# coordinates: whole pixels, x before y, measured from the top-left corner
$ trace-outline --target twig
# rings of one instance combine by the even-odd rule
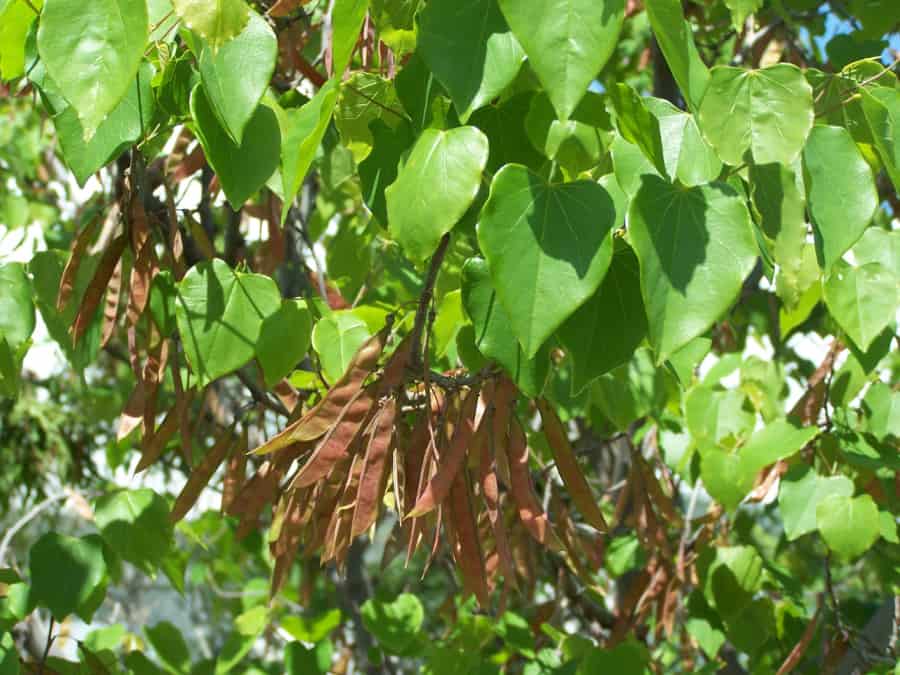
[[[827,594],[830,601],[832,610],[835,616],[836,622],[841,635],[845,637],[848,635],[843,623],[839,602],[833,586],[830,564],[831,560],[831,553],[830,550],[826,556],[824,569],[825,575],[825,585]]]
[[[28,7],[37,15],[40,16],[40,12],[31,0],[23,0]]]
[[[792,671],[799,663],[811,643],[815,633],[822,606],[822,596],[820,593],[817,599],[817,607],[804,632],[800,639],[791,651],[776,673],[776,675],[786,675]]]
[[[422,366],[422,357],[421,350],[422,336],[438,273],[449,245],[451,235],[447,232],[442,238],[431,260],[423,289],[420,295],[411,334],[411,364],[413,369],[419,371]]]
[[[280,401],[276,401],[268,398],[265,394],[249,377],[246,373],[238,370],[236,374],[243,385],[250,391],[251,395],[255,402],[278,414],[287,417],[291,415]]]
[[[56,502],[66,499],[69,495],[64,493],[49,497],[34,507],[20,519],[9,528],[0,543],[0,566],[4,563],[8,547],[15,535],[33,519]]]
[[[54,619],[52,615],[51,615],[48,629],[47,640],[39,667],[38,675],[43,675],[51,646],[55,638],[53,637]]]

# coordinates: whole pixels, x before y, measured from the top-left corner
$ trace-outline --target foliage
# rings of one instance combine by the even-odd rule
[[[894,56],[900,21],[894,2],[792,0],[405,0],[0,0],[0,458],[0,673],[205,673],[426,672],[430,673],[895,672],[900,626],[898,311],[900,307],[900,89]]]

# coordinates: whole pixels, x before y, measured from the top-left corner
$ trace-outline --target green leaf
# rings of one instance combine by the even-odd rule
[[[31,284],[27,276],[24,264],[11,262],[0,264],[0,320],[0,336],[5,337],[10,347],[14,349],[30,338],[35,328],[35,310],[32,298],[32,291]]]
[[[786,537],[791,542],[806,534],[816,530],[816,511],[818,504],[828,497],[834,495],[849,497],[854,493],[853,482],[847,477],[840,475],[828,477],[819,475],[816,471],[807,465],[799,465],[791,468],[781,481],[778,499]]]
[[[896,190],[900,191],[900,93],[895,89],[886,87],[862,88],[859,93],[861,110],[880,157],[887,173],[891,179]]]
[[[630,570],[639,567],[643,567],[646,563],[646,554],[635,534],[628,534],[616,537],[609,543],[604,556],[604,564],[611,575],[615,578],[620,577]]]
[[[29,270],[32,274],[37,306],[52,338],[59,344],[69,361],[75,369],[80,371],[93,361],[99,347],[100,337],[100,309],[89,327],[74,349],[69,329],[73,322],[84,293],[90,283],[97,264],[97,256],[84,256],[79,266],[71,299],[62,312],[56,311],[56,303],[63,271],[68,257],[67,251],[48,250],[36,253],[29,263]]]
[[[216,50],[201,37],[198,41],[197,60],[203,89],[210,106],[224,130],[237,146],[241,144],[245,128],[255,112],[273,73],[277,56],[277,40],[267,21],[255,12],[250,11],[248,20],[240,33]]]
[[[169,519],[169,508],[167,502],[151,489],[123,490],[107,494],[97,499],[94,505],[95,521],[105,542],[123,559],[135,565],[148,574],[153,574],[173,544],[173,531]]]
[[[873,545],[880,535],[880,519],[877,506],[869,494],[854,497],[838,494],[833,494],[820,501],[816,508],[816,520],[817,526],[825,542],[832,551],[845,558],[851,559],[860,556]]]
[[[312,617],[308,617],[300,615],[290,615],[282,619],[281,627],[297,640],[312,643],[317,643],[325,639],[330,633],[341,625],[342,615],[340,609],[334,608]]]
[[[644,99],[631,87],[623,83],[618,83],[609,89],[608,95],[615,109],[617,126],[622,137],[639,148],[646,158],[659,174],[667,179],[671,178],[665,163],[659,119],[651,113]]]
[[[722,504],[727,511],[733,511],[753,487],[756,472],[749,472],[743,464],[740,455],[718,448],[712,448],[703,453],[701,457],[701,475],[705,488],[714,499]]]
[[[266,183],[278,167],[282,146],[278,118],[272,108],[263,104],[258,106],[246,126],[240,145],[235,144],[219,122],[202,87],[198,84],[191,93],[190,106],[195,128],[207,159],[217,175],[227,198],[233,209],[237,210]],[[292,140],[285,136],[284,142]]]
[[[81,187],[101,168],[113,160],[144,135],[148,128],[154,112],[154,100],[151,87],[151,80],[154,74],[152,66],[145,61],[131,82],[125,95],[114,109],[99,126],[90,140],[85,141],[85,130],[73,107],[68,105],[56,113],[53,119],[65,161]]]
[[[403,656],[415,642],[424,621],[424,609],[417,596],[409,593],[401,593],[393,601],[387,602],[372,597],[364,603],[360,610],[365,627],[378,641],[385,651]]]
[[[667,174],[687,186],[696,186],[714,181],[721,174],[722,164],[718,157],[702,136],[693,115],[683,112],[667,101],[649,96],[643,100],[646,107],[657,119],[662,145],[662,154]]]
[[[59,623],[72,614],[77,614],[88,623],[95,608],[95,597],[105,589],[107,568],[103,553],[102,541],[98,535],[90,535],[80,538],[71,537],[53,532],[49,532],[41,537],[30,549],[30,598],[33,603],[47,608]]]
[[[285,648],[285,662],[286,672],[290,675],[308,675],[312,673],[320,673],[324,675],[331,671],[333,646],[331,640],[315,641],[315,646],[308,648],[300,642],[289,642]]]
[[[525,394],[535,397],[541,394],[546,382],[550,364],[549,351],[545,346],[534,358],[528,360],[512,330],[508,315],[500,303],[491,281],[487,264],[482,258],[471,258],[463,265],[461,282],[463,306],[473,325],[475,346],[485,357],[497,361],[507,372],[516,384]]]
[[[250,11],[244,0],[172,0],[174,10],[188,28],[202,37],[208,42],[213,51],[217,50],[228,41],[236,37],[248,23],[250,16]]]
[[[310,167],[324,135],[331,120],[338,94],[339,80],[333,79],[324,85],[310,101],[298,109],[287,109],[279,119],[281,131],[280,161],[284,196],[281,219],[283,225],[290,208]]]
[[[604,672],[619,673],[627,673],[635,675],[649,675],[654,672],[651,668],[651,656],[646,646],[631,637],[614,647],[607,649],[595,648],[589,651],[580,662],[576,671],[577,675],[587,675]]]
[[[462,122],[466,122],[471,113],[501,94],[515,78],[525,58],[525,53],[509,29],[496,0],[477,0],[461,3],[450,0],[431,0],[419,16],[418,50],[428,67],[450,95]]]
[[[895,391],[889,386],[882,382],[876,382],[867,391],[863,401],[868,417],[866,429],[878,439],[886,440],[890,437],[900,438],[900,391]]]
[[[631,423],[661,408],[669,394],[668,389],[671,381],[666,370],[655,366],[651,351],[647,348],[639,347],[629,361],[596,379],[591,387],[591,402],[619,431],[625,431]]]
[[[338,311],[324,317],[315,324],[312,333],[312,344],[318,354],[323,373],[329,384],[337,381],[345,372],[356,352],[371,335],[364,321],[349,311]]]
[[[12,633],[4,632],[0,636],[0,675],[17,675],[21,672],[19,656]],[[0,32],[0,39],[2,39],[2,32]]]
[[[606,149],[607,139],[612,136],[612,128],[609,114],[606,110],[604,96],[588,91],[567,122],[558,120],[549,98],[543,93],[531,97],[531,104],[525,121],[526,133],[531,144],[548,158],[554,160],[572,177],[597,165]],[[493,153],[494,138],[501,134],[490,135]],[[536,164],[531,160],[530,165]]]
[[[267,386],[271,387],[290,373],[306,354],[311,343],[312,316],[304,300],[296,299],[284,299],[279,309],[265,318],[260,328],[259,338],[256,344],[256,354],[262,368]]]
[[[407,122],[394,88],[393,82],[373,73],[363,72],[355,72],[343,84],[334,114],[334,121],[344,145],[351,150],[355,161],[360,163],[369,155],[375,143],[371,126],[373,121],[380,120],[383,126],[393,129]],[[396,170],[396,159],[393,166]]]
[[[188,362],[202,385],[240,367],[253,357],[264,319],[278,310],[282,304],[280,294],[272,277],[255,274],[235,273],[223,260],[216,259],[195,265],[179,283],[175,308],[177,324]]]
[[[396,56],[401,56],[414,50],[416,45],[416,35],[415,16],[423,0],[370,0],[370,14],[379,32],[379,38],[393,50]]]
[[[358,172],[364,201],[382,227],[387,227],[388,219],[385,195],[385,189],[396,180],[400,160],[413,141],[412,133],[409,125],[405,123],[400,124],[393,130],[381,120],[375,120],[370,127],[374,142],[372,150],[358,166]]]
[[[532,138],[540,135],[540,143],[546,151],[560,150],[568,131],[561,136],[560,148],[553,148],[554,129],[556,120],[554,111],[551,119],[540,114],[541,124],[547,124],[547,135],[545,139],[542,132],[536,134],[534,129],[527,130],[533,102],[538,98],[550,103],[545,95],[526,92],[510,97],[496,105],[487,106],[475,112],[470,121],[487,135],[490,142],[487,171],[494,174],[504,165],[510,163],[521,164],[533,169],[539,169],[546,161],[536,150]],[[583,126],[575,122],[576,127]],[[577,109],[574,116],[578,117]]]
[[[760,9],[763,4],[763,0],[725,0],[725,4],[731,12],[732,16],[732,25],[735,30],[740,31],[743,27],[747,17]]]
[[[752,488],[757,475],[763,468],[781,459],[787,458],[800,450],[820,432],[817,427],[799,427],[785,420],[777,420],[753,433],[744,446],[734,451],[724,450],[720,447],[705,450],[701,449],[701,474],[708,491],[729,510],[734,510]]]
[[[872,343],[893,320],[900,303],[900,233],[886,231],[876,228],[869,228],[852,248],[852,262],[843,259],[834,264],[824,284],[824,295],[826,304],[830,313],[859,349],[867,350]]]
[[[754,427],[755,416],[744,392],[739,389],[723,390],[704,380],[704,383],[694,387],[687,394],[684,402],[685,420],[692,437],[702,453],[707,449],[722,444],[722,441],[730,437],[734,440],[741,441],[750,435]]]
[[[41,59],[45,64],[49,75],[75,110],[83,126],[85,139],[89,140],[100,125],[116,107],[132,85],[143,56],[149,29],[146,2],[130,0],[93,0],[87,3],[77,0],[47,0],[43,8],[37,34],[37,44]]]
[[[352,53],[359,37],[363,21],[368,9],[368,0],[334,0],[331,17],[332,27],[332,59],[333,73],[339,82],[350,62]]]
[[[660,362],[709,328],[736,300],[744,279],[752,269],[758,252],[750,223],[750,217],[743,200],[730,186],[718,183],[688,189],[672,185],[657,177],[644,174],[641,187],[630,206],[629,231],[634,248],[640,262],[642,292],[649,322],[649,337]]]
[[[215,671],[216,675],[221,675],[231,672],[245,657],[268,624],[268,609],[264,606],[257,606],[236,617],[234,622],[236,630],[230,634],[217,657]]]
[[[571,355],[574,363],[572,386],[573,393],[577,393],[599,376],[628,361],[647,333],[647,320],[640,292],[638,261],[632,249],[620,239],[616,239],[610,267],[597,292],[563,323],[559,330],[560,340]]]
[[[4,6],[0,7],[0,79],[8,81],[18,78],[25,74],[25,49],[26,37],[37,16],[34,10],[23,0],[7,0]],[[34,7],[40,9],[42,4],[41,0],[31,2]]]
[[[684,19],[680,0],[645,0],[645,5],[651,26],[661,50],[689,108],[696,111],[705,93],[710,76],[709,70],[700,57],[695,44],[691,24]]]
[[[189,673],[191,666],[190,653],[180,630],[168,621],[163,621],[144,629],[145,634],[160,661],[169,669],[175,673],[184,674]]]
[[[616,134],[610,146],[610,153],[617,182],[628,197],[629,203],[634,197],[642,185],[642,175],[647,174],[662,177],[640,148]]]
[[[624,20],[625,0],[499,0],[500,7],[510,27],[527,55],[530,64],[551,100],[560,118],[564,121],[571,115],[593,81],[612,54]]]
[[[507,165],[496,174],[491,184],[490,195],[482,210],[477,232],[479,242],[487,260],[494,286],[527,358],[533,358],[541,346],[571,314],[594,294],[606,274],[612,255],[611,231],[618,219],[613,196],[599,184],[587,181],[551,185],[521,165]]]
[[[815,230],[817,248],[820,254],[823,269],[830,270],[834,264],[860,237],[870,222],[878,206],[879,200],[871,170],[849,132],[842,127],[816,126],[811,132],[803,153],[804,167],[809,178],[809,207]]]
[[[476,197],[481,183],[481,175],[488,158],[488,140],[476,127],[459,127],[446,131],[427,129],[420,135],[395,181],[385,191],[388,221],[391,232],[403,248],[407,256],[416,261],[423,260],[433,253],[443,235],[451,230],[464,214]]]
[[[753,163],[762,164],[778,162],[789,166],[801,150],[813,124],[813,107],[812,90],[799,68],[790,64],[779,64],[758,70],[749,70],[737,67],[719,66],[712,69],[709,83],[699,109],[699,124],[704,135],[724,162],[737,167],[749,159],[745,153],[750,152]]]
[[[781,419],[773,421],[755,432],[740,450],[741,459],[744,466],[748,472],[756,473],[765,467],[779,460],[789,457],[799,451],[819,434],[819,428],[815,426],[803,427],[790,421]]]
[[[722,619],[727,621],[738,617],[751,602],[754,596],[760,589],[764,580],[763,559],[752,546],[719,546],[705,549],[698,560],[698,571],[704,596],[709,604],[717,610]]]

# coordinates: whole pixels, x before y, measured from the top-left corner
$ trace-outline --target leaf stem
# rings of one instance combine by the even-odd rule
[[[36,6],[33,4],[32,0],[23,0],[23,1],[36,15],[40,16],[40,10],[38,10]]]

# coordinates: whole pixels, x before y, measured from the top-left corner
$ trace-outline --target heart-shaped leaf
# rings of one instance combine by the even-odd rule
[[[560,118],[565,121],[572,113],[594,79],[612,54],[624,20],[625,0],[499,0],[500,7],[512,31],[527,54],[529,62],[549,96]]]
[[[830,313],[859,349],[867,350],[872,343],[893,320],[900,305],[900,232],[889,232],[872,227],[868,229],[852,249],[853,261],[839,260],[833,267],[824,284],[825,301]]]
[[[660,362],[695,337],[706,331],[736,300],[743,281],[753,268],[758,253],[748,211],[742,198],[728,185],[717,183],[688,189],[670,184],[658,177],[644,174],[641,186],[630,207],[629,232],[640,263],[642,292],[649,322],[649,335]]]
[[[257,108],[274,70],[277,53],[277,40],[267,22],[256,13],[251,11],[247,22],[239,34],[215,50],[202,38],[196,41],[197,57],[202,85],[210,105],[227,134],[237,145],[241,144],[244,130]]]
[[[176,320],[188,362],[202,384],[207,383],[242,366],[253,357],[263,321],[281,307],[281,297],[273,279],[264,275],[236,273],[223,260],[216,259],[195,265],[179,283],[175,306]]]
[[[477,0],[461,3],[454,0],[431,0],[419,15],[419,51],[425,62],[450,95],[461,120],[465,122],[471,113],[484,105],[501,93],[516,77],[525,58],[525,53],[509,29],[496,0]]]
[[[102,540],[96,535],[77,538],[50,532],[41,537],[30,549],[30,593],[32,602],[49,609],[54,619],[61,622],[69,616],[76,613],[88,622],[98,604],[96,596],[104,590],[107,572]]]
[[[698,108],[705,92],[710,76],[709,71],[698,53],[694,40],[691,24],[685,20],[681,0],[645,0],[645,6],[650,23],[659,46],[688,106],[695,112]]]
[[[451,230],[473,202],[479,190],[482,172],[488,159],[488,139],[476,127],[459,127],[450,130],[426,129],[414,144],[405,163],[398,173],[397,180],[385,190],[387,214],[390,230],[408,256],[415,260],[424,260],[435,250],[442,236]]]
[[[874,544],[880,533],[880,522],[877,505],[869,494],[853,497],[840,494],[833,494],[820,501],[816,508],[816,521],[818,529],[829,548],[844,558],[854,558],[862,554]]]
[[[312,316],[304,300],[294,299],[285,299],[277,311],[265,318],[262,324],[258,341],[256,345],[256,354],[262,368],[267,386],[273,386],[282,378],[288,375],[306,354],[310,346],[312,325]]]
[[[574,361],[572,385],[573,392],[579,392],[594,379],[628,361],[647,333],[647,320],[640,292],[638,261],[632,249],[622,241],[617,238],[610,267],[598,291],[559,328],[559,337]]]
[[[145,61],[130,85],[126,94],[115,108],[99,126],[90,141],[84,140],[84,129],[75,110],[70,106],[66,106],[54,116],[54,124],[66,162],[79,184],[83,186],[99,169],[117,157],[127,147],[138,140],[147,130],[154,113],[154,100],[151,87],[153,68]]]
[[[219,122],[202,87],[198,84],[191,93],[190,106],[197,133],[208,161],[216,173],[227,198],[233,209],[237,210],[266,183],[278,167],[281,148],[281,141],[278,119],[274,110],[266,105],[258,105],[245,129],[241,144],[236,145]]]
[[[300,108],[285,110],[279,119],[281,133],[280,162],[284,196],[281,219],[283,223],[320,145],[333,114],[338,92],[338,80],[330,80],[316,94],[312,99]]]
[[[815,126],[812,131],[803,152],[804,167],[809,178],[809,207],[815,229],[817,247],[821,253],[822,265],[825,270],[830,270],[832,266],[859,238],[871,220],[878,206],[879,199],[871,169],[848,131],[842,127],[828,126]]]
[[[807,465],[798,465],[790,470],[781,481],[778,500],[787,539],[792,541],[816,529],[816,511],[818,504],[831,495],[852,496],[854,489],[853,482],[845,476],[822,476]]]
[[[42,11],[37,36],[38,50],[50,76],[66,99],[76,111],[84,129],[85,140],[90,140],[99,126],[115,108],[133,84],[145,49],[149,28],[146,2],[131,0],[46,0]]]
[[[249,6],[242,0],[172,0],[174,10],[187,27],[205,39],[214,51],[218,50],[221,46],[239,34],[248,22],[250,14]]]
[[[801,150],[813,124],[813,106],[812,89],[800,69],[791,64],[778,64],[758,70],[749,70],[737,67],[719,66],[712,69],[709,83],[699,109],[699,125],[705,136],[724,162],[736,166],[745,162],[748,149],[755,164],[779,162],[788,166]]]
[[[541,346],[572,313],[593,295],[605,275],[612,256],[611,232],[617,221],[616,205],[610,193],[598,183],[583,181],[559,184],[549,184],[522,165],[507,165],[496,174],[491,186],[490,195],[481,212],[477,232],[479,242],[487,260],[494,286],[527,358],[533,358]]]

